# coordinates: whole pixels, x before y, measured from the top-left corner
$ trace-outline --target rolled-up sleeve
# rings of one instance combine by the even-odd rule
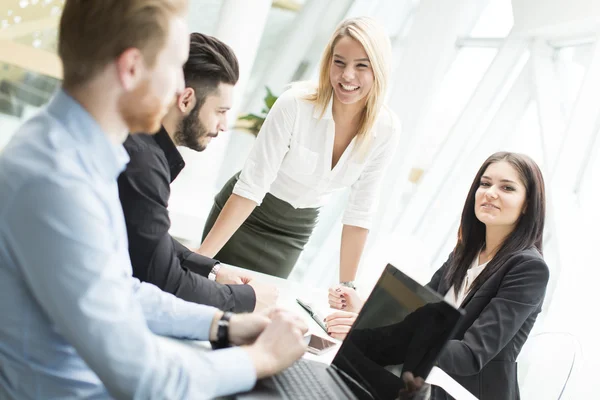
[[[297,94],[292,90],[288,90],[279,97],[268,114],[258,135],[253,148],[243,168],[238,182],[234,188],[233,193],[253,201],[260,205],[264,197],[269,190],[272,183],[276,178],[283,159],[288,152],[298,107]]]
[[[379,133],[373,144],[374,148],[372,157],[368,159],[367,164],[357,180],[352,186],[347,206],[342,221],[343,225],[349,225],[363,228],[370,229],[373,218],[376,212],[379,198],[381,182],[396,150],[399,141],[400,131],[400,125],[396,118],[392,115],[392,123],[389,131]],[[381,142],[377,142],[378,137],[382,138]]]

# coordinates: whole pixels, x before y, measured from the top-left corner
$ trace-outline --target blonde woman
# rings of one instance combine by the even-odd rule
[[[321,62],[318,87],[297,83],[279,97],[266,119],[242,171],[230,179],[216,197],[204,231],[205,238],[198,252],[226,263],[285,278],[291,271],[310,236],[317,221],[318,213],[332,192],[350,187],[351,193],[343,219],[340,265],[340,282],[352,286],[376,208],[379,186],[387,165],[395,150],[399,133],[396,118],[383,104],[389,78],[390,42],[382,27],[370,18],[361,17],[347,20],[340,23],[325,49]]]

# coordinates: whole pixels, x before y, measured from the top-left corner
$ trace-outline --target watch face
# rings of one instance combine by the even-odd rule
[[[216,281],[216,277],[220,267],[218,264],[213,267],[208,276],[208,279],[214,281]]]
[[[220,268],[220,265],[218,264],[214,266],[213,267],[208,276],[209,279],[214,281],[216,280],[216,276]]]

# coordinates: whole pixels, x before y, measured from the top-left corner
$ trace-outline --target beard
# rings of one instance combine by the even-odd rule
[[[175,133],[174,137],[176,145],[186,147],[196,151],[200,152],[206,149],[207,145],[206,143],[202,143],[201,139],[208,136],[208,131],[199,118],[200,102],[198,101],[189,114],[182,119],[179,124]]]
[[[160,129],[162,119],[169,108],[164,106],[159,97],[153,94],[150,87],[150,80],[148,79],[139,84],[133,91],[126,93],[119,99],[118,108],[130,132],[154,133]]]

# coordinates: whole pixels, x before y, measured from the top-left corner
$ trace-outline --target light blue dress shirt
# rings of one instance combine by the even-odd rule
[[[154,334],[202,340],[207,340],[215,308],[186,302],[132,277],[125,225],[115,180],[129,160],[122,146],[113,145],[90,114],[64,91],[59,91],[47,106],[23,125],[0,155],[0,399],[22,399],[139,398],[184,399],[209,398],[251,389],[256,381],[256,373],[248,354],[239,348],[208,352],[172,349],[161,345]]]

